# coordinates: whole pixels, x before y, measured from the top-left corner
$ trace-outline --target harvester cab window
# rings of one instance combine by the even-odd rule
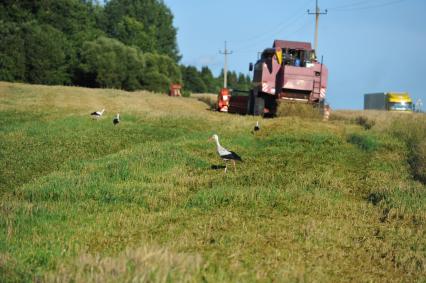
[[[310,51],[306,50],[305,53],[304,66],[307,67],[312,67],[314,62],[316,62],[316,58],[315,51],[313,50]]]
[[[300,67],[304,66],[305,62],[304,57],[304,52],[303,50],[291,49],[283,49],[284,59],[285,65],[289,65],[293,66]]]
[[[304,50],[300,50],[298,52],[298,56],[297,58],[299,61],[297,64],[298,67],[305,67],[305,52]]]
[[[309,59],[311,62],[315,62],[317,60],[316,55],[314,50],[310,51],[312,52],[309,52]]]
[[[284,50],[283,48],[283,52],[284,64],[287,65],[292,65],[292,63],[294,59],[294,54],[293,50],[292,50],[285,48]]]

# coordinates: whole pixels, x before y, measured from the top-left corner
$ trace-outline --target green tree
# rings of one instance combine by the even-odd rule
[[[144,56],[146,63],[144,73],[142,77],[143,87],[145,89],[158,92],[167,92],[169,88],[171,83],[182,83],[182,76],[181,71],[177,65],[174,60],[167,56],[158,54],[146,53]]]
[[[4,22],[0,20],[0,36],[1,40],[0,47],[0,80],[9,81],[25,81],[25,42],[22,29],[18,24],[11,22]]]
[[[216,85],[215,79],[211,71],[208,67],[209,66],[203,66],[201,70],[201,78],[206,86],[206,91],[211,93],[215,93],[218,92],[217,83]]]
[[[250,75],[246,75],[246,82],[251,88],[252,82]]]
[[[153,47],[144,43],[138,47],[145,52],[153,52],[166,55],[178,62],[180,59],[176,38],[177,31],[173,24],[173,15],[168,7],[161,0],[111,0],[105,5],[106,29],[108,34],[113,37],[124,41],[122,42],[134,41],[134,32],[140,36],[142,29],[148,38],[149,42],[153,44]],[[123,23],[129,24],[125,17],[134,19],[141,23],[141,25],[132,24],[133,31],[127,34],[130,38],[123,38]]]
[[[8,22],[13,22],[21,24],[34,19],[34,13],[37,9],[37,2],[30,0],[4,0],[0,2],[0,20]]]
[[[204,82],[201,77],[201,75],[196,68],[196,67],[192,66],[188,66],[186,67],[182,65],[181,68],[183,83],[184,88],[189,91],[197,93],[204,93],[208,90]]]
[[[71,52],[71,48],[66,38],[62,32],[47,24],[39,25],[33,22],[25,25],[25,30],[24,34],[26,50],[25,55],[26,73],[25,77],[27,82],[42,84],[66,84],[70,83],[69,65],[67,64],[67,60]]]
[[[34,1],[36,3],[36,8],[35,15],[37,20],[41,23],[48,24],[63,32],[67,37],[71,37],[80,32],[95,28],[96,24],[96,20],[95,9],[90,1],[74,0],[45,0],[41,1]]]
[[[235,71],[229,71],[228,73],[227,80],[228,84],[228,88],[234,89],[238,89],[238,77]]]
[[[249,77],[247,81],[247,76],[242,73],[239,73],[238,75],[238,79],[237,83],[238,89],[245,90],[249,90],[251,86],[251,83]]]
[[[219,75],[216,79],[216,84],[218,88],[219,86],[219,89],[223,88],[224,82],[224,71],[222,68],[221,71]]]
[[[155,51],[155,47],[156,43],[155,39],[150,38],[149,34],[145,31],[144,24],[136,19],[126,16],[116,25],[117,40],[118,39],[127,45],[131,45],[139,47],[142,50],[146,52],[151,52]]]
[[[127,46],[116,40],[104,37],[101,37],[95,41],[85,42],[83,45],[83,50],[81,54],[81,58],[80,71],[86,80],[79,83],[86,86],[95,87],[116,88],[130,90],[140,89],[142,86],[141,82],[145,63],[142,53],[137,49]]]
[[[180,67],[176,64],[180,59],[176,38],[176,29],[173,25],[173,14],[162,0],[107,0],[105,6],[101,6],[97,0],[46,0],[42,1],[26,0],[5,0],[0,2],[0,79],[4,80],[48,84],[73,84],[92,87],[103,87],[120,88],[129,90],[144,89],[162,92],[167,91],[171,83],[184,83],[187,89],[196,92],[217,92],[221,85],[206,66],[199,72],[194,66]]]
[[[150,91],[162,93],[167,92],[171,82],[169,78],[163,74],[154,71],[152,72],[146,73],[143,78],[143,82],[144,84],[143,88]]]
[[[227,84],[230,89],[246,90],[250,90],[252,86],[250,76],[242,74],[242,73],[237,74],[235,71],[228,71]],[[223,85],[224,77],[224,72],[222,68],[220,75],[215,79],[217,85],[220,89]]]

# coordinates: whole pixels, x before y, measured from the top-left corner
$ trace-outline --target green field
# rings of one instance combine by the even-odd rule
[[[421,114],[338,112],[327,122],[293,116],[261,120],[261,131],[255,135],[250,132],[258,118],[212,112],[208,105],[194,98],[173,98],[153,93],[1,83],[0,88],[0,216],[0,282],[50,281],[59,282],[374,282],[426,282],[426,116]],[[241,155],[245,162],[237,164],[237,172],[230,171],[225,175],[213,143],[207,139],[217,132],[223,145]],[[105,117],[97,121],[90,119],[89,112],[106,108]],[[118,111],[123,121],[117,128],[112,125],[112,119]]]

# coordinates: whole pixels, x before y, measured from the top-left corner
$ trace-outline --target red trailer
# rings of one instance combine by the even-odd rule
[[[254,66],[253,85],[253,89],[244,94],[232,92],[228,112],[233,113],[260,115],[266,114],[272,116],[276,115],[277,105],[280,101],[288,100],[316,104],[324,102],[327,87],[328,71],[327,67],[317,60],[315,52],[312,48],[310,43],[302,42],[279,40],[275,40],[272,48],[268,48],[263,51],[261,57]],[[250,69],[253,70],[253,67],[251,63]]]

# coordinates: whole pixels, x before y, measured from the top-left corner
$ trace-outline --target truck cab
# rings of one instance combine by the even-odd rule
[[[413,111],[413,106],[412,101],[408,93],[393,93],[391,92],[387,94],[387,110],[392,111]]]

